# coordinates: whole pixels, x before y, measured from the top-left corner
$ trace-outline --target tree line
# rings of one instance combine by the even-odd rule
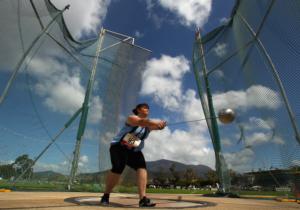
[[[23,155],[19,156],[18,156],[13,163],[8,164],[0,165],[0,177],[4,179],[10,179],[15,178],[22,174],[25,170],[27,170],[24,174],[22,178],[24,179],[28,179],[32,178],[33,174],[33,168],[31,167],[33,163],[33,160],[29,158],[30,157],[26,154]]]

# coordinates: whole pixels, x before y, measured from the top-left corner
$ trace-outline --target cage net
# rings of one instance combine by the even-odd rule
[[[281,191],[286,194],[299,196],[300,186],[299,175],[300,165],[299,112],[300,108],[298,91],[300,87],[299,80],[299,68],[300,64],[299,57],[299,46],[300,2],[295,0],[289,1],[256,0],[252,1],[239,0],[236,4],[228,23],[210,32],[200,39],[196,39],[194,47],[193,62],[199,93],[216,154],[220,160],[216,164],[220,180],[226,192],[240,192],[247,190]],[[225,108],[233,109],[235,113],[235,119],[232,123],[224,124],[218,120],[214,123],[213,119],[218,116],[218,112]],[[210,95],[213,107],[210,109]]]
[[[1,92],[0,111],[1,149],[0,158],[0,167],[1,187],[10,187],[14,186],[18,189],[64,190],[70,179],[71,168],[74,163],[75,142],[80,144],[77,163],[78,167],[73,181],[75,189],[80,190],[85,187],[89,190],[100,190],[102,177],[105,171],[110,168],[110,162],[108,148],[112,137],[136,102],[136,97],[140,87],[144,63],[149,55],[149,51],[133,44],[133,38],[107,30],[103,29],[97,38],[79,42],[72,38],[66,26],[62,15],[65,10],[57,10],[50,1],[24,0],[2,0],[0,4],[0,75],[0,88]],[[85,109],[88,113],[86,122],[82,121]],[[83,105],[86,97],[90,97],[85,108]],[[81,183],[80,188],[76,189],[76,183]],[[79,133],[85,131],[82,139]],[[95,73],[93,78],[93,68]]]

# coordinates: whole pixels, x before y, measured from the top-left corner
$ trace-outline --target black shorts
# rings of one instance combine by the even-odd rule
[[[111,159],[112,167],[111,171],[115,173],[120,174],[122,173],[126,165],[127,165],[135,170],[142,168],[146,169],[146,163],[142,152],[141,151],[137,151],[137,152],[127,148],[119,143],[111,145],[110,150],[110,155]]]

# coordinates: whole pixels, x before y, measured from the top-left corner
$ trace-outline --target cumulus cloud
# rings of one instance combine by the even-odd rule
[[[258,128],[265,130],[271,130],[275,127],[275,123],[274,120],[270,119],[266,119],[266,120],[260,118],[254,117],[250,117],[249,119],[249,123],[244,124],[244,126],[243,126],[245,130],[254,130]]]
[[[1,160],[0,163],[0,165],[5,165],[12,164],[16,161],[12,160]]]
[[[160,28],[164,22],[173,23],[178,22],[185,26],[191,26],[193,25],[198,27],[202,27],[206,23],[211,12],[211,8],[212,0],[179,0],[175,1],[169,0],[160,0],[156,1],[152,0],[146,0],[146,8],[148,12],[148,16],[154,23],[157,28]],[[173,13],[177,18],[171,19],[168,15],[159,13],[155,9],[155,7],[160,7]]]
[[[35,172],[48,171],[58,172],[64,174],[68,174],[70,169],[70,162],[68,161],[64,161],[60,163],[46,163],[39,161],[35,163],[34,167],[33,167]]]
[[[188,26],[195,25],[199,27],[201,27],[206,23],[211,11],[212,1],[210,0],[179,0],[175,1],[171,0],[158,0],[159,4],[164,8],[172,12],[178,16],[182,24]]]
[[[70,173],[71,166],[71,162],[69,160],[65,160],[59,163],[47,163],[39,161],[34,165],[34,170],[35,172],[48,171],[58,172],[59,173],[66,174],[66,175]],[[91,171],[91,167],[89,165],[88,167],[89,159],[87,155],[83,155],[79,157],[78,167],[78,172],[87,172]]]
[[[82,105],[83,101],[84,101],[85,89],[82,84],[80,73],[78,69],[70,64],[59,61],[54,58],[50,57],[43,58],[36,58],[31,61],[30,65],[30,69],[29,73],[38,80],[34,86],[34,90],[39,96],[43,98],[43,104],[47,107],[52,111],[70,115],[74,114]],[[90,113],[88,121],[92,123],[98,123],[102,116],[102,103],[99,96],[94,96],[91,100],[90,109]]]
[[[252,149],[246,148],[242,150],[235,153],[228,153],[224,154],[224,159],[225,157],[226,161],[228,168],[230,168],[239,171],[249,170],[248,166],[251,165],[252,161],[254,160],[255,154]]]
[[[222,70],[218,69],[214,71],[210,74],[217,79],[224,79],[224,72]]]
[[[154,58],[148,61],[146,66],[146,70],[143,76],[143,81],[141,94],[153,97],[155,102],[163,108],[176,114],[186,121],[204,118],[201,103],[195,91],[191,89],[183,90],[182,81],[185,74],[190,71],[189,63],[185,57],[181,56],[172,57],[167,55],[163,55],[159,58]],[[145,154],[149,160],[155,160],[164,158],[193,164],[202,163],[214,168],[214,153],[205,120],[200,122],[190,124],[187,129],[167,128],[161,131],[151,133],[146,143]],[[260,85],[254,85],[244,90],[235,90],[213,94],[214,105],[217,111],[223,108],[230,108],[237,110],[245,111],[254,108],[262,108],[272,110],[277,110],[281,105],[280,95],[275,91],[267,87]],[[271,141],[275,144],[283,144],[283,140],[278,136],[274,135],[273,129],[276,123],[270,119],[263,119],[256,117],[250,117],[248,122],[243,123],[245,148],[234,153],[224,155],[226,163],[227,161],[230,168],[245,168],[248,163],[253,160],[254,154],[252,147],[263,145]],[[233,147],[232,139],[223,135],[222,141],[223,147]],[[223,77],[222,71],[216,76]],[[235,138],[241,137],[239,133]]]
[[[213,50],[218,57],[224,57],[227,53],[227,44],[225,43],[217,43],[215,47],[214,46]]]
[[[201,102],[196,96],[196,91],[189,89],[184,92],[182,88],[182,80],[185,74],[190,71],[189,63],[184,56],[178,56],[174,57],[163,55],[159,59],[154,58],[147,62],[146,70],[143,76],[143,82],[141,92],[142,95],[152,96],[157,104],[162,107],[181,116],[183,120],[189,121],[190,120],[203,119],[204,115],[202,111]],[[214,154],[207,131],[207,127],[204,120],[199,122],[190,124],[186,130],[176,128],[173,130],[169,129],[168,127],[161,131],[152,132],[146,142],[145,153],[147,160],[167,159],[179,161],[184,163],[195,164],[202,163],[214,168]]]
[[[86,166],[89,161],[88,156],[84,155],[82,156],[80,156],[78,164],[78,166],[83,167],[85,164]]]
[[[223,138],[222,140],[221,138],[221,142],[224,147],[231,147],[233,145],[232,140],[231,140],[227,138]]]
[[[270,141],[271,136],[270,135],[269,133],[257,132],[254,133],[248,136],[245,140],[246,145],[249,146],[255,146],[266,143],[266,142]]]
[[[182,84],[181,80],[184,74],[189,71],[189,63],[187,59],[183,56],[172,57],[167,55],[162,55],[160,59],[153,58],[147,62],[145,71],[143,75],[143,83],[141,91],[141,95],[153,95],[154,99],[157,103],[161,103],[163,107],[174,111],[180,106],[179,101],[182,96]]]
[[[168,128],[163,129],[165,130],[160,131],[152,132],[146,142],[146,145],[144,151],[147,160],[151,160],[166,159],[177,161],[188,164],[197,164],[201,163],[210,166],[211,168],[215,168],[215,162],[213,149],[209,146],[209,137],[198,131],[193,129],[186,131],[178,129],[172,131]]]
[[[95,124],[96,123],[100,122],[101,118],[102,120],[102,115],[103,105],[99,96],[94,96],[92,99],[90,106],[88,118],[88,122]]]
[[[99,131],[95,129],[89,128],[89,127],[85,129],[84,135],[84,139],[92,141],[98,140],[100,135]]]
[[[145,35],[143,33],[137,30],[134,32],[134,36],[137,38],[141,38]]]
[[[284,143],[283,139],[279,136],[275,135],[274,130],[275,126],[275,122],[271,119],[267,119],[265,120],[260,118],[254,117],[250,117],[248,121],[241,124],[244,130],[244,141],[247,147],[248,146],[258,146],[267,143],[271,143],[271,142],[275,144],[283,145]]]
[[[44,102],[46,106],[50,108],[53,112],[67,113],[70,115],[76,112],[81,106],[83,101],[84,95],[84,88],[80,85],[78,77],[71,77],[64,80],[56,81],[46,81],[46,83],[38,83],[35,88],[38,93],[42,96],[46,97]]]
[[[87,0],[83,1],[79,0],[50,0],[56,7],[60,9],[64,8],[68,4],[70,4],[70,10],[65,11],[64,15],[67,26],[70,31],[76,38],[80,38],[84,34],[96,34],[100,26],[103,22],[106,16],[108,7],[110,4],[111,0]]]
[[[254,85],[245,90],[234,90],[221,93],[217,93],[213,94],[213,99],[216,110],[219,110],[223,108],[228,108],[246,110],[254,107],[257,108],[263,108],[273,110],[278,109],[281,105],[281,100],[279,94],[275,91],[267,87],[260,85]]]
[[[204,117],[205,117],[203,112],[201,103],[200,99],[195,96],[197,95],[196,92],[194,90],[188,89],[185,93],[183,97],[181,103],[180,101],[182,113],[185,121],[191,121],[199,119],[204,119]],[[189,126],[194,126],[200,129],[202,130],[200,131],[204,131],[207,129],[205,125],[204,127],[203,121],[198,123],[193,123],[193,124]]]
[[[300,166],[300,160],[292,160],[292,164],[296,166]]]

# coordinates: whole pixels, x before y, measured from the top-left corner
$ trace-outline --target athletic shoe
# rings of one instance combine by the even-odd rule
[[[104,194],[101,199],[100,204],[106,206],[110,205],[109,204],[109,195]]]
[[[153,207],[157,204],[151,202],[150,199],[149,199],[144,196],[139,202],[139,207]]]

